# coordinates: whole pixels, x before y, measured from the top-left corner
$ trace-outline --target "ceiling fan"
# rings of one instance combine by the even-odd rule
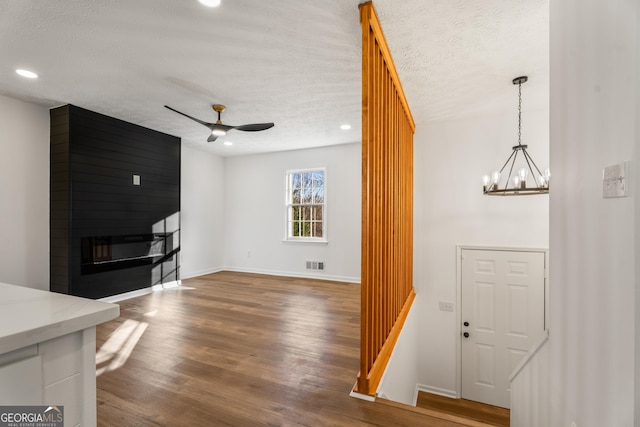
[[[234,129],[242,131],[247,131],[252,132],[265,130],[274,126],[274,123],[265,123],[249,124],[236,126],[226,125],[221,122],[221,113],[225,111],[226,107],[220,104],[213,104],[212,106],[213,110],[217,112],[218,116],[218,120],[214,123],[206,122],[186,114],[166,105],[164,107],[197,122],[205,126],[211,130],[211,135],[208,137],[207,142],[214,142],[219,136],[223,136],[229,131]]]

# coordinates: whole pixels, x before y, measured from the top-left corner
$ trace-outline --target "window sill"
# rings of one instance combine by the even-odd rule
[[[324,239],[320,239],[300,238],[286,238],[281,241],[284,243],[292,243],[296,244],[300,243],[321,244],[325,244],[325,245],[329,243],[328,240]]]

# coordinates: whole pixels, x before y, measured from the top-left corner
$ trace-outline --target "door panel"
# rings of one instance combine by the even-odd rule
[[[462,283],[461,310],[463,334],[468,332],[468,337],[461,335],[462,367],[462,398],[508,408],[510,400],[510,374],[525,354],[544,334],[544,281],[545,261],[543,252],[527,252],[463,249],[461,263]]]

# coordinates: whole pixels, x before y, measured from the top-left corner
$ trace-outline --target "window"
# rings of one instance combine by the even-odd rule
[[[325,220],[325,169],[315,169],[313,170],[300,170],[287,172],[287,240],[325,240],[326,233]]]

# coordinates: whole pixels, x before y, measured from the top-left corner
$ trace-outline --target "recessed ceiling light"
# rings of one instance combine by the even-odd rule
[[[221,4],[221,0],[199,0],[200,3],[208,7],[217,7]]]
[[[20,75],[21,76],[32,79],[34,79],[38,78],[38,75],[35,73],[31,71],[23,69],[16,69],[16,73]]]
[[[226,146],[230,146],[233,145],[233,142],[229,141],[224,141],[224,145]]]
[[[351,129],[351,125],[347,124],[344,124],[339,127],[343,130],[347,130]]]

